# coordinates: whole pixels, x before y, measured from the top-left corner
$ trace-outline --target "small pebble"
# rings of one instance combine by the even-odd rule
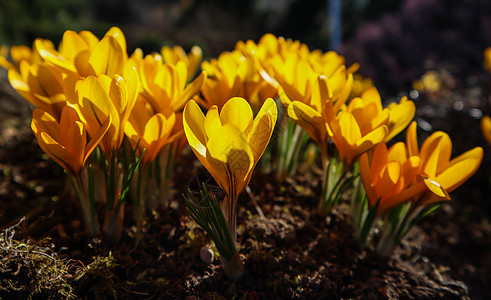
[[[206,264],[210,264],[212,263],[214,259],[214,255],[213,251],[212,251],[207,247],[202,247],[200,250],[200,257],[202,261]]]

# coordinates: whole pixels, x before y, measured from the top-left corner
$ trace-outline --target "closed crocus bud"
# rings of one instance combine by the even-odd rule
[[[235,242],[235,226],[236,204],[238,196],[250,181],[254,167],[263,153],[271,137],[277,118],[277,108],[275,103],[271,98],[266,100],[254,120],[252,110],[247,100],[236,97],[228,100],[219,113],[217,105],[210,108],[205,117],[197,104],[194,100],[190,100],[184,110],[183,121],[185,134],[192,149],[200,161],[211,174],[226,194],[225,207],[224,211],[232,236]]]

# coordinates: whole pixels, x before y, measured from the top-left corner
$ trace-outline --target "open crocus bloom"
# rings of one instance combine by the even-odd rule
[[[388,150],[385,143],[380,143],[375,147],[371,161],[369,162],[368,154],[364,153],[360,158],[360,171],[362,180],[367,194],[369,206],[374,207],[378,204],[377,214],[382,215],[390,209],[402,203],[412,199],[413,195],[409,195],[409,198],[394,197],[404,190],[408,188],[413,181],[419,169],[420,159],[417,155],[409,157],[406,145],[401,142],[395,144]]]
[[[197,104],[194,100],[190,100],[184,109],[183,122],[185,134],[192,149],[200,161],[211,174],[229,198],[236,199],[239,194],[249,182],[252,174],[252,170],[262,155],[271,137],[277,117],[277,108],[275,103],[270,97],[265,102],[254,120],[252,110],[246,99],[235,97],[227,101],[219,113],[217,106],[211,107],[205,117]]]
[[[423,200],[421,204],[425,204],[450,199],[448,194],[461,185],[476,172],[480,165],[483,157],[483,149],[480,147],[476,147],[451,160],[452,144],[449,136],[444,132],[439,131],[434,133],[427,138],[419,149],[417,141],[417,124],[413,121],[408,129],[407,136],[407,144],[410,155],[419,155],[421,161],[419,171],[419,173],[423,179],[413,185],[411,188],[415,190],[427,188],[432,192]]]
[[[382,183],[376,183],[374,176],[381,173],[379,164],[384,165],[385,161],[380,154],[373,156],[370,168],[366,156],[362,156],[360,163],[361,174],[370,202],[376,201],[382,197],[381,204],[385,210],[407,201],[413,201],[419,205],[423,205],[441,201],[450,200],[449,193],[465,182],[479,168],[483,155],[482,147],[476,147],[453,159],[450,159],[452,148],[451,140],[446,133],[439,131],[434,133],[428,137],[419,149],[417,141],[416,130],[417,124],[413,121],[407,130],[407,153],[409,160],[417,161],[412,157],[419,157],[419,165],[414,173],[411,185],[402,189],[396,189],[397,193],[381,192],[384,190],[395,190],[390,187],[398,185],[402,175],[404,185],[407,184],[407,174],[413,174],[415,165],[411,164],[411,172],[407,173],[397,171],[396,167],[387,168],[387,174],[381,174],[386,177]],[[373,186],[380,184],[383,189],[374,193]],[[384,198],[384,194],[392,194],[388,197]]]
[[[355,98],[350,103],[347,110],[341,110],[338,114],[330,103],[326,103],[325,108],[326,128],[334,143],[339,153],[340,158],[347,167],[351,166],[356,159],[362,154],[370,150],[383,141],[388,131],[389,113],[385,109],[379,116],[375,115],[374,118],[367,118],[364,114],[364,107],[370,107],[370,101],[364,102],[362,98]]]
[[[346,78],[346,73],[336,73],[343,74],[344,80],[339,79],[339,75],[329,78],[323,75],[318,75],[312,74],[314,82],[306,85],[306,89],[309,95],[307,99],[298,100],[289,96],[287,90],[281,88],[279,92],[280,98],[287,108],[289,117],[305,130],[309,135],[319,146],[322,152],[327,150],[327,141],[329,136],[324,115],[324,106],[329,105],[336,113],[345,104],[350,92],[352,81],[352,76],[350,73]],[[344,68],[339,69],[344,71]]]
[[[404,96],[399,103],[391,103],[385,110],[382,106],[382,101],[378,90],[374,87],[370,87],[359,97],[353,99],[349,105],[348,110],[353,112],[359,124],[363,124],[362,133],[366,133],[383,124],[388,127],[388,132],[384,139],[386,143],[407,127],[413,118],[415,113],[415,104]]]
[[[80,173],[87,159],[98,144],[110,126],[110,118],[106,119],[96,132],[92,135],[89,143],[87,143],[87,137],[86,130],[77,113],[73,107],[69,106],[65,106],[62,111],[59,123],[52,115],[40,109],[33,110],[33,117],[31,127],[38,141],[39,145],[43,150],[47,154],[56,162],[72,175],[76,175]]]

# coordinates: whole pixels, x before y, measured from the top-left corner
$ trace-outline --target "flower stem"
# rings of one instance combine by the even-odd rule
[[[230,234],[234,246],[236,246],[237,234],[236,230],[237,208],[237,198],[235,197],[230,197],[226,196],[221,206],[225,217]]]

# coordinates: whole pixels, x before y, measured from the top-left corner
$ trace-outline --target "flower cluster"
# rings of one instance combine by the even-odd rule
[[[140,49],[128,56],[124,34],[118,27],[112,27],[100,40],[89,31],[76,32],[69,30],[65,32],[57,49],[50,40],[36,39],[32,47],[18,46],[10,48],[11,62],[7,58],[8,50],[3,47],[0,65],[8,69],[8,75],[11,85],[36,108],[33,112],[32,129],[42,149],[74,178],[83,209],[87,227],[92,234],[97,234],[99,230],[94,210],[95,200],[101,195],[95,195],[94,183],[99,184],[93,177],[102,172],[105,179],[105,198],[109,219],[121,215],[124,196],[133,175],[140,160],[131,164],[132,158],[125,162],[123,142],[126,137],[133,149],[135,158],[140,158],[144,166],[150,165],[166,145],[172,145],[182,139],[183,133],[181,112],[184,104],[200,90],[203,83],[204,74],[191,81],[201,60],[201,51],[195,47],[187,56],[180,47],[171,48],[163,47],[162,54],[151,54],[144,57]],[[87,166],[88,158],[95,149],[99,149],[97,157]],[[115,227],[107,219],[104,226]],[[121,217],[117,217],[117,224],[122,222]],[[119,237],[120,229],[113,234]],[[94,171],[96,165],[100,170]]]
[[[217,197],[204,185],[200,192],[185,196],[191,217],[210,234],[221,252],[224,269],[230,278],[237,279],[244,270],[236,248],[237,203],[240,195],[250,182],[254,170],[263,155],[262,167],[276,170],[278,177],[291,176],[315,163],[317,152],[321,157],[323,191],[319,201],[319,213],[326,213],[339,202],[349,189],[352,193],[351,219],[359,242],[366,244],[378,219],[384,220],[379,249],[385,251],[397,245],[414,223],[432,211],[476,171],[482,161],[483,149],[477,147],[451,160],[452,146],[449,136],[443,132],[435,132],[418,147],[414,103],[405,97],[384,107],[380,94],[370,80],[357,74],[358,65],[346,66],[344,57],[332,51],[311,50],[303,43],[266,34],[257,42],[240,40],[233,49],[200,64],[203,52],[195,45],[188,54],[179,46],[163,47],[160,52],[144,55],[139,48],[128,56],[125,37],[119,28],[112,27],[101,40],[88,31],[75,32],[67,30],[57,49],[50,40],[36,39],[32,47],[16,46],[10,49],[10,61],[6,47],[0,48],[0,66],[7,68],[10,84],[34,106],[32,128],[41,148],[70,175],[79,198],[88,231],[92,234],[100,233],[95,205],[101,197],[107,206],[103,230],[109,240],[117,241],[122,230],[123,208],[130,198],[137,208],[138,229],[146,208],[155,208],[158,204],[167,205],[174,164],[186,142],[223,192],[223,197]],[[405,143],[386,144],[410,124]],[[429,73],[421,84],[427,89],[435,89]],[[483,118],[483,132],[489,132],[491,120]]]

